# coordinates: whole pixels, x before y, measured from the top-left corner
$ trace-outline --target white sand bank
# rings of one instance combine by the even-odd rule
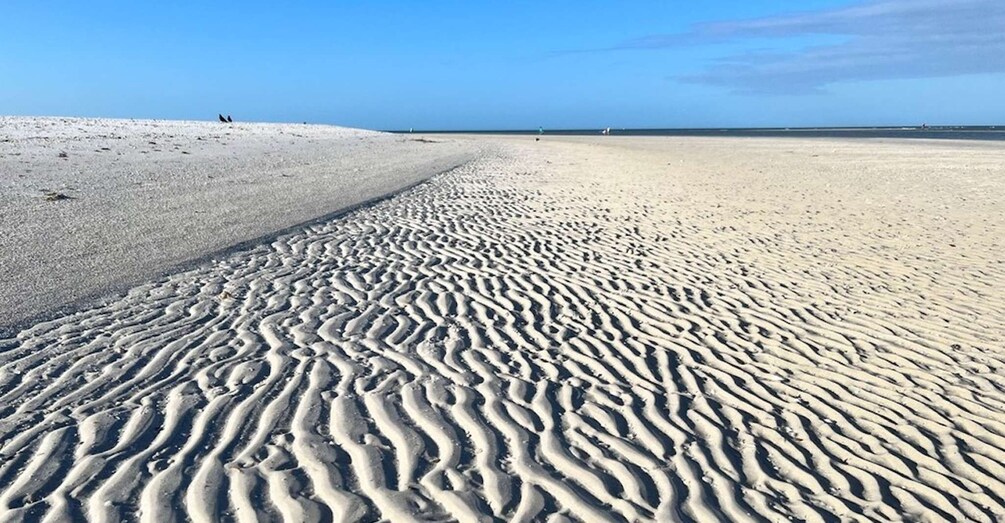
[[[1002,521],[1005,517],[1005,266],[1000,242],[1005,234],[1005,150],[989,144],[809,140],[615,139],[482,139],[485,157],[391,199],[202,267],[134,288],[124,299],[31,328],[0,344],[0,520],[94,520],[476,521],[486,516],[512,521]]]
[[[418,142],[406,137],[330,126],[126,120],[0,117],[0,329],[67,304],[127,288],[193,259],[399,190],[472,158],[471,150],[444,138],[435,143]],[[72,199],[46,201],[61,194]]]

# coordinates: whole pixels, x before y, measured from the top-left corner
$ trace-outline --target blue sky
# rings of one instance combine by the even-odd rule
[[[0,18],[0,114],[212,119],[220,111],[246,121],[310,121],[380,129],[678,127],[947,124],[1005,124],[1005,0],[732,1],[702,2],[499,1],[329,2],[316,1],[166,2],[5,0]]]

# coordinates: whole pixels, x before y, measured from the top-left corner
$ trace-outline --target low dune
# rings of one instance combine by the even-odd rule
[[[0,277],[0,332],[73,308],[197,262],[203,257],[308,221],[345,210],[400,190],[473,158],[473,151],[447,139],[425,144],[406,137],[331,126],[309,125],[52,118],[0,117]]]
[[[450,137],[459,150],[479,150],[479,157],[389,199],[228,254],[214,261],[134,287],[118,299],[32,326],[0,342],[0,520],[285,521],[773,521],[896,520],[1001,521],[1005,516],[1005,192],[1005,151],[999,145],[958,142],[678,138],[552,138]]]

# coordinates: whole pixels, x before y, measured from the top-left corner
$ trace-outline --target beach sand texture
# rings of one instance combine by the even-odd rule
[[[1005,517],[1005,248],[1005,150],[994,143],[675,138],[456,138],[481,150],[481,157],[388,200],[138,287],[115,301],[28,328],[0,346],[0,520],[276,520],[751,521],[911,520],[1000,521]]]

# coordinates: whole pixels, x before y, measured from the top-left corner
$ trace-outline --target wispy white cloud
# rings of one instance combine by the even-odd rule
[[[874,0],[847,7],[828,10],[800,12],[755,19],[698,24],[686,33],[648,36],[620,44],[617,49],[652,49],[737,41],[755,38],[786,38],[812,36],[840,37],[840,43],[804,47],[796,51],[776,52],[754,51],[724,57],[701,71],[677,78],[686,82],[724,86],[738,92],[767,93],[819,92],[827,85],[843,81],[941,77],[968,74],[1005,72],[1005,0]]]

